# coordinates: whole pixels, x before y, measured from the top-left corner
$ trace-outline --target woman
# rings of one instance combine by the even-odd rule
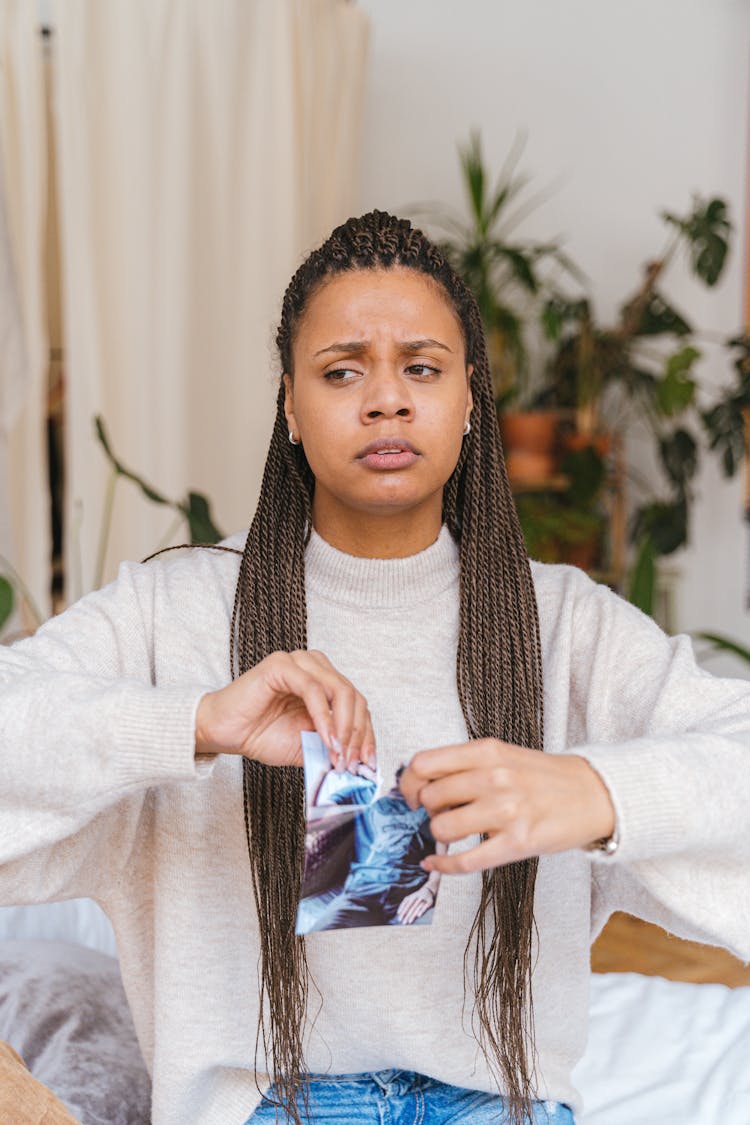
[[[0,889],[6,903],[91,895],[106,908],[117,934],[123,978],[154,1085],[153,1123],[333,1122],[569,1122],[580,1101],[569,1077],[586,1039],[590,939],[613,909],[625,908],[692,938],[720,943],[750,957],[747,877],[750,702],[746,683],[716,680],[695,668],[688,639],[670,640],[638,612],[570,567],[529,566],[504,472],[481,326],[475,302],[434,246],[406,222],[375,212],[344,224],[300,266],[285,295],[278,341],[283,377],[260,501],[238,565],[239,535],[226,548],[122,567],[117,582],[84,600],[3,655]],[[427,864],[445,875],[433,925],[329,931],[294,937],[305,831],[299,732],[316,729],[336,760],[378,762],[385,776],[411,757],[400,786],[409,803],[429,810],[433,835],[451,850]]]

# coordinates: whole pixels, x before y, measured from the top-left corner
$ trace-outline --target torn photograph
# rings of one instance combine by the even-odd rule
[[[430,854],[444,854],[446,847],[435,842],[425,808],[410,809],[397,784],[405,763],[400,766],[391,784],[384,793],[374,770],[358,762],[354,771],[334,769],[326,746],[316,734],[302,733],[307,814],[304,876],[296,928],[298,934],[326,930],[388,925],[431,924],[440,880],[439,872],[428,873],[421,868],[420,861]]]

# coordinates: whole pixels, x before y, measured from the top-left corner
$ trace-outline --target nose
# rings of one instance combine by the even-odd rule
[[[385,365],[371,372],[366,384],[361,406],[363,419],[367,421],[376,421],[380,419],[397,417],[409,419],[414,415],[414,406],[409,386],[399,373],[389,365]]]

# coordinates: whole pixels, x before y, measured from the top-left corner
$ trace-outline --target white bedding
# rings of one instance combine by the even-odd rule
[[[590,1033],[587,1050],[573,1077],[586,1103],[577,1125],[750,1125],[750,988],[729,989],[723,986],[677,983],[636,974],[608,974],[592,976]],[[0,908],[0,939],[30,940],[36,938],[77,943],[115,955],[114,935],[105,914],[89,899],[39,907]]]
[[[593,975],[590,1032],[587,1050],[573,1077],[583,1094],[586,1107],[578,1125],[750,1125],[750,987],[731,989],[715,984],[687,984],[633,974]]]

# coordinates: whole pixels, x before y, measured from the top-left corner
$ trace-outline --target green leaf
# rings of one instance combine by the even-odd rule
[[[539,284],[534,273],[533,266],[524,252],[519,249],[507,246],[495,246],[496,256],[505,260],[510,264],[513,275],[522,286],[532,293],[536,293],[539,288]]]
[[[210,504],[206,497],[202,494],[190,491],[187,500],[180,505],[180,510],[184,513],[189,525],[192,543],[217,543],[226,536],[216,527],[210,509]]]
[[[728,249],[727,241],[712,233],[707,233],[700,246],[696,247],[696,251],[693,257],[693,264],[694,270],[703,281],[709,286],[715,285],[722,273]]]
[[[669,223],[674,226],[687,241],[690,249],[691,266],[698,277],[708,286],[715,285],[723,271],[728,251],[732,225],[728,215],[727,204],[723,199],[716,197],[705,203],[698,198],[690,215],[682,219],[670,213],[663,213],[662,217]]]
[[[710,409],[701,413],[701,418],[709,437],[709,446],[711,450],[720,453],[724,476],[733,477],[739,467],[745,454],[745,443],[744,420],[742,410],[745,401],[739,396],[730,396]]]
[[[729,652],[739,657],[746,662],[750,664],[750,649],[731,639],[725,636],[708,632],[695,632],[695,636],[710,643],[718,650]]]
[[[4,577],[0,575],[0,630],[3,628],[11,616],[13,612],[15,600],[14,591],[10,582]]]
[[[688,223],[688,233],[691,244],[691,258],[694,271],[709,287],[715,285],[722,273],[727,256],[732,225],[728,218],[726,201],[714,197],[702,210],[699,202]]]
[[[667,437],[660,440],[659,449],[662,464],[669,478],[679,491],[684,491],[688,483],[695,475],[698,465],[698,445],[691,433],[684,428],[680,428]]]
[[[668,358],[663,379],[657,385],[657,403],[662,413],[668,417],[683,412],[694,400],[697,387],[695,381],[688,377],[688,373],[701,354],[699,350],[691,346],[686,346]]]
[[[666,365],[666,372],[667,376],[680,375],[691,369],[696,360],[701,356],[700,350],[691,345],[687,345],[679,351],[668,358]]]
[[[528,182],[526,177],[519,176],[508,180],[501,179],[496,186],[494,195],[484,218],[484,229],[486,233],[490,232],[502,213],[510,202],[521,192]]]
[[[688,513],[686,497],[682,496],[678,500],[670,502],[655,501],[644,506],[637,510],[631,523],[631,539],[637,543],[646,538],[650,541],[654,554],[659,556],[671,554],[687,542]]]
[[[544,305],[541,312],[540,318],[545,337],[551,342],[555,342],[559,339],[564,323],[558,303],[553,300],[548,300]]]
[[[655,586],[655,555],[650,539],[646,538],[641,544],[633,570],[630,576],[630,586],[628,592],[630,602],[649,615],[653,614]]]
[[[468,144],[460,152],[460,158],[471,209],[477,225],[482,228],[484,219],[484,194],[485,178],[481,147],[481,139],[478,132],[471,132]]]
[[[665,300],[660,294],[654,292],[644,310],[635,333],[636,336],[651,336],[665,334],[684,336],[690,334],[692,330],[690,324],[672,307]]]

